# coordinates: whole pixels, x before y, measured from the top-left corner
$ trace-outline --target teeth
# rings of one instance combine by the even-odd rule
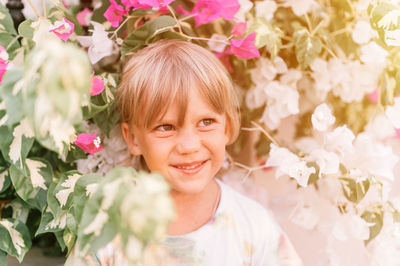
[[[191,166],[176,166],[176,168],[183,169],[193,169],[201,165],[203,163],[201,163]]]

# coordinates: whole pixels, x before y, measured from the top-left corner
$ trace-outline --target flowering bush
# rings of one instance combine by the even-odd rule
[[[242,131],[252,131],[257,139],[253,147],[255,168],[236,163],[241,169],[231,173],[238,180],[234,186],[246,193],[260,193],[258,189],[248,188],[250,174],[267,177],[270,173],[256,169],[272,168],[278,181],[289,180],[285,185],[291,192],[281,198],[288,201],[291,214],[286,219],[300,228],[322,235],[324,249],[306,265],[319,261],[324,265],[399,265],[400,242],[400,175],[398,171],[400,150],[400,73],[399,69],[400,23],[400,3],[396,1],[376,1],[268,0],[258,1],[242,0],[216,1],[96,0],[90,9],[81,7],[77,1],[53,1],[45,7],[30,6],[34,13],[15,30],[7,9],[0,4],[0,234],[6,239],[0,242],[0,262],[8,253],[21,261],[31,246],[32,236],[27,226],[28,215],[40,210],[40,226],[32,229],[35,235],[50,232],[55,234],[61,247],[72,251],[74,244],[82,255],[95,251],[119,236],[132,261],[138,260],[146,245],[161,238],[173,214],[173,207],[168,195],[168,187],[160,176],[114,167],[125,164],[135,164],[135,158],[130,158],[116,126],[118,114],[114,106],[114,95],[122,62],[133,53],[160,39],[179,39],[196,43],[213,51],[231,73],[234,81],[242,92]],[[250,142],[243,132],[230,149],[234,157],[242,153]],[[284,134],[289,128],[294,128],[294,134]],[[152,227],[146,228],[146,221],[151,221]]]

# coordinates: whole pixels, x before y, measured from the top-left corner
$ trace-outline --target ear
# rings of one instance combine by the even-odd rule
[[[125,122],[121,124],[121,130],[129,151],[132,155],[136,155],[137,156],[142,154],[141,149],[137,141],[137,139],[133,132],[130,128],[128,123]]]
[[[225,124],[225,146],[232,143],[230,143],[231,135],[231,124],[230,120],[226,115]]]

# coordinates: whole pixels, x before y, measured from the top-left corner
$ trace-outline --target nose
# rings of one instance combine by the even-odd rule
[[[201,141],[199,136],[193,130],[189,129],[183,130],[183,129],[179,131],[177,143],[176,149],[177,147],[177,152],[181,154],[188,154],[197,152],[200,148]]]

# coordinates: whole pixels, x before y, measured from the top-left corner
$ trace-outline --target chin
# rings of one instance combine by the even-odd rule
[[[187,194],[196,194],[202,192],[207,186],[210,182],[211,180],[208,181],[208,182],[197,180],[195,181],[182,183],[177,186],[172,186],[172,188],[175,192]]]

